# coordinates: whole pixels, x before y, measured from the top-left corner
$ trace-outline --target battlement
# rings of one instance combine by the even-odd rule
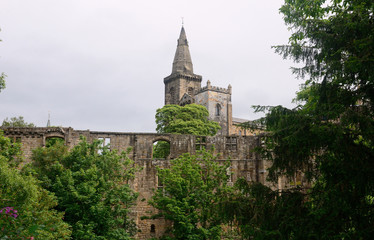
[[[206,86],[201,88],[198,93],[204,92],[207,91],[213,91],[221,93],[230,94],[231,96],[232,92],[232,88],[230,84],[228,87],[229,88],[225,88],[214,86],[212,86],[210,80],[208,80]]]

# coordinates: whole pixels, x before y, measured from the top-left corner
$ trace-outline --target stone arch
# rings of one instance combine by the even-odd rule
[[[65,138],[58,135],[50,135],[52,136],[45,137],[44,141],[44,145],[45,147],[49,147],[52,146],[58,142],[63,142],[65,146],[66,145],[66,141]]]
[[[170,138],[166,137],[156,137],[152,142],[152,153],[151,158],[154,159],[169,159],[171,150]]]
[[[65,146],[67,142],[65,133],[61,130],[56,130],[58,131],[50,131],[46,133],[43,137],[43,147],[47,146],[48,145],[48,141],[52,139],[60,139],[64,142]]]

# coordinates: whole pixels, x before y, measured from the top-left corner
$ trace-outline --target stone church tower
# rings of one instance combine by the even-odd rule
[[[200,90],[201,86],[202,77],[193,73],[193,67],[188,44],[185,31],[183,27],[182,27],[178,42],[177,48],[174,59],[173,64],[172,72],[170,76],[164,78],[165,90],[165,105],[172,104],[179,105],[181,100],[186,93],[189,97],[187,98],[193,98],[198,91]],[[192,103],[192,99],[189,99],[191,101],[186,103]]]
[[[172,72],[170,76],[164,78],[165,90],[165,105],[173,104],[182,106],[188,104],[195,103],[206,107],[209,113],[209,119],[220,124],[221,129],[216,135],[223,135],[227,136],[236,134],[241,136],[241,130],[235,125],[246,120],[234,118],[232,116],[232,104],[231,102],[232,88],[230,84],[227,88],[212,86],[210,81],[208,80],[206,86],[202,87],[201,88],[202,76],[194,74],[192,62],[187,39],[184,27],[182,26],[173,63]]]

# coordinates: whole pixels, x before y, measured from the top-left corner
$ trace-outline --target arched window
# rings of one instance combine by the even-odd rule
[[[220,116],[221,114],[221,105],[217,103],[216,106],[215,111],[216,109],[215,114],[216,116]]]
[[[47,139],[46,137],[45,145],[47,148],[53,146],[57,144],[64,144],[65,142],[65,140],[63,138],[59,137],[48,137]]]
[[[153,224],[152,223],[150,231],[151,233],[155,233],[156,231],[155,225]]]
[[[158,140],[153,143],[152,159],[166,159],[169,157],[170,153],[170,143],[166,141],[162,140]]]

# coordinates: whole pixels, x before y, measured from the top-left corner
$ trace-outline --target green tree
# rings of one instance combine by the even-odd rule
[[[209,113],[205,107],[200,105],[194,104],[189,104],[184,106],[174,105],[167,105],[157,110],[155,118],[156,118],[156,125],[157,123],[156,131],[159,133],[185,134],[189,134],[201,136],[214,136],[220,128],[219,124],[215,122],[208,119]],[[154,145],[153,150],[153,156],[156,158],[167,158],[170,152],[170,144],[166,142],[161,141]]]
[[[156,125],[157,123],[156,131],[159,133],[187,134],[197,135],[204,136],[211,136],[215,135],[220,128],[219,124],[213,121],[208,120],[209,113],[205,107],[200,105],[194,104],[189,104],[184,106],[174,105],[167,105],[157,110],[156,115]]]
[[[162,217],[173,222],[171,232],[173,236],[171,239],[220,239],[222,218],[219,211],[222,198],[228,192],[227,182],[228,178],[227,171],[229,164],[220,165],[215,161],[215,157],[209,152],[201,152],[196,155],[185,154],[176,159],[171,160],[171,167],[167,169],[158,169],[159,180],[163,187],[158,189],[155,193],[150,202],[151,205],[160,210],[160,213],[152,217],[155,218]]]
[[[152,157],[155,159],[166,159],[170,154],[170,143],[165,141],[157,141],[153,146],[153,153]]]
[[[101,141],[94,141],[91,145],[83,138],[79,144],[74,147],[70,152],[66,148],[62,143],[58,142],[48,148],[39,148],[33,151],[33,163],[36,174],[46,188],[55,194],[59,204],[56,209],[65,212],[65,221],[69,223],[73,228],[72,235],[73,239],[131,239],[131,236],[136,232],[135,223],[129,218],[129,209],[135,202],[137,195],[129,188],[128,181],[133,178],[134,171],[133,162],[127,157],[126,152],[119,153],[115,150],[111,150],[106,146],[102,146]]]
[[[0,93],[1,91],[1,90],[5,89],[6,86],[5,81],[6,75],[3,73],[1,73],[0,78]]]
[[[12,167],[18,167],[22,160],[21,144],[17,142],[12,141],[10,138],[5,137],[3,132],[0,129],[0,157],[3,157],[4,160],[7,161],[11,168]]]
[[[281,239],[318,239],[313,233],[311,229],[312,223],[310,222],[311,218],[305,217],[309,214],[308,207],[304,200],[304,194],[297,189],[294,189],[280,192],[274,191],[269,187],[257,182],[249,183],[244,179],[239,179],[235,184],[233,194],[230,194],[223,203],[223,211],[222,218],[226,220],[236,220],[231,223],[239,229],[241,239],[262,239],[266,240]]]
[[[64,144],[65,140],[63,138],[57,137],[50,137],[52,138],[47,138],[46,141],[46,146],[47,148],[52,146],[56,144]]]
[[[7,118],[4,119],[2,125],[2,127],[37,127],[32,123],[28,123],[24,120],[23,116],[18,116],[20,117],[14,117],[10,118],[10,120]]]
[[[53,209],[58,204],[55,196],[41,187],[36,179],[30,175],[23,174],[15,166],[19,165],[13,162],[14,160],[13,156],[20,156],[20,149],[0,132],[0,145],[1,143],[0,153],[0,239],[25,239],[29,237],[35,237],[38,239],[70,239],[70,226],[62,220],[64,214]]]
[[[288,195],[297,198],[302,197],[302,205],[294,205],[300,212],[298,219],[304,223],[308,223],[302,238],[297,234],[301,226],[296,225],[285,232],[280,230],[280,226],[288,226],[289,218],[279,218],[276,225],[272,229],[280,234],[275,239],[371,239],[374,234],[374,164],[374,44],[374,2],[362,0],[336,0],[332,1],[286,0],[280,10],[287,25],[293,30],[289,45],[275,47],[276,51],[285,57],[306,64],[299,68],[293,68],[294,73],[306,80],[296,98],[299,106],[291,110],[280,106],[274,107],[257,107],[257,110],[268,110],[266,117],[256,122],[260,126],[264,126],[268,132],[265,138],[265,147],[261,152],[273,163],[269,171],[270,179],[274,181],[281,176],[293,177],[300,169],[313,185],[308,189],[298,189],[298,194]],[[270,217],[262,222],[246,222],[254,229],[265,231],[264,222],[270,226],[274,218]],[[268,202],[280,211],[289,207],[276,201],[276,196]],[[288,192],[284,191],[282,196]]]

